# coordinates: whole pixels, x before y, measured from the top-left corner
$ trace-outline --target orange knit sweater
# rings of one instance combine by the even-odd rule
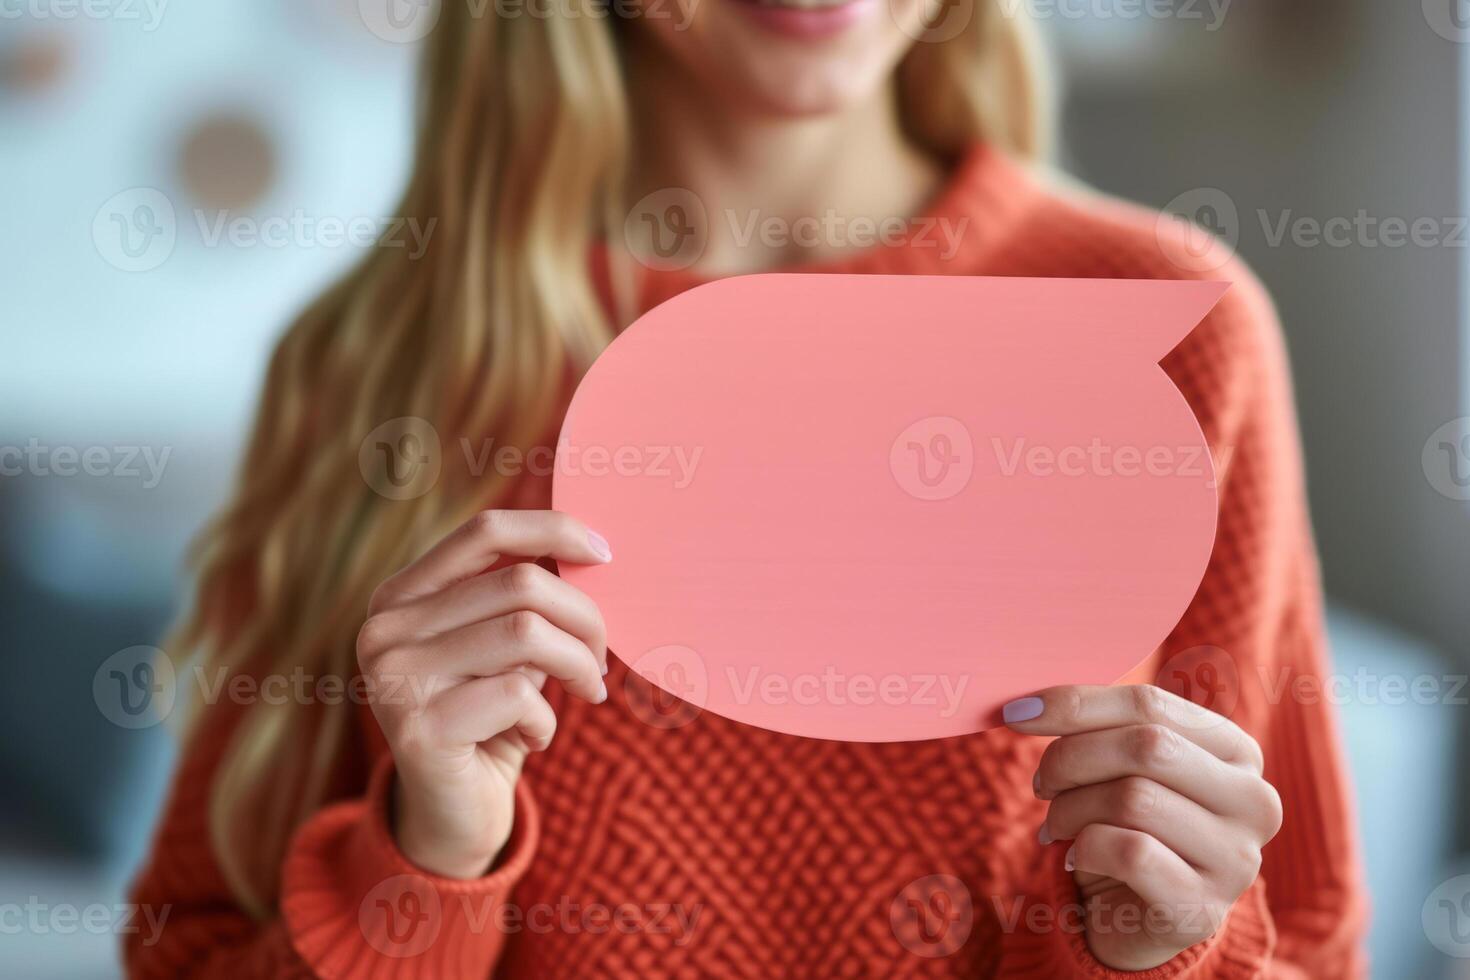
[[[514,835],[493,872],[476,881],[441,880],[416,870],[395,848],[385,819],[392,764],[370,715],[341,780],[340,799],[301,825],[284,859],[278,915],[257,922],[235,904],[212,856],[205,825],[208,788],[241,709],[224,704],[209,709],[184,759],[134,901],[169,910],[160,939],[128,936],[127,967],[137,977],[751,977],[1122,977],[1093,959],[1078,926],[1076,887],[1062,865],[1066,842],[1043,848],[1035,836],[1046,807],[1033,796],[1030,779],[1046,741],[1003,731],[922,743],[847,744],[772,734],[704,713],[688,724],[659,728],[639,720],[648,687],[613,659],[609,703],[593,706],[547,688],[561,723],[551,750],[530,757],[518,788]],[[1333,718],[1320,699],[1292,699],[1293,679],[1325,671],[1317,573],[1304,496],[1286,360],[1271,304],[1251,275],[1235,263],[1205,274],[1184,271],[1169,258],[1181,243],[1148,212],[1055,189],[993,151],[978,147],[962,162],[949,184],[905,243],[880,245],[817,269],[843,272],[1057,277],[1224,278],[1236,283],[1217,309],[1162,362],[1196,413],[1222,467],[1220,530],[1208,572],[1182,622],[1138,676],[1181,691],[1178,671],[1160,669],[1173,654],[1207,645],[1224,661],[1232,717],[1264,745],[1267,777],[1284,797],[1285,827],[1265,851],[1263,870],[1215,936],[1140,977],[1345,977],[1361,973],[1365,907],[1347,787]],[[686,272],[647,274],[640,297],[645,309],[696,283]],[[533,482],[515,502],[546,507],[548,486]],[[952,254],[939,230],[963,231]]]

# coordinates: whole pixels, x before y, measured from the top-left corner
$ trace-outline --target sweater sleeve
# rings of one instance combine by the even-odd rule
[[[364,783],[309,818],[294,834],[282,866],[278,913],[265,921],[253,917],[236,903],[213,856],[207,821],[209,790],[239,709],[212,707],[201,721],[179,770],[149,858],[134,887],[132,900],[162,927],[125,936],[125,959],[129,977],[353,978],[488,977],[503,947],[502,908],[532,859],[538,838],[538,812],[524,780],[518,785],[513,834],[495,869],[482,878],[467,881],[439,878],[416,869],[397,849],[389,831],[387,809],[392,778],[391,757],[383,752]]]
[[[1284,826],[1264,850],[1261,873],[1235,904],[1214,936],[1150,971],[1123,974],[1106,968],[1090,954],[1078,915],[1082,902],[1071,875],[1061,867],[1065,848],[1052,848],[1042,859],[1028,901],[1045,911],[1033,922],[1079,922],[1079,928],[1018,929],[1004,957],[1007,977],[1076,976],[1094,978],[1262,978],[1355,977],[1366,971],[1361,949],[1367,913],[1350,798],[1334,712],[1319,692],[1328,667],[1315,554],[1306,508],[1297,432],[1285,352],[1271,305],[1249,273],[1234,268],[1234,286],[1219,306],[1163,363],[1195,410],[1210,444],[1219,481],[1220,517],[1214,552],[1198,593],[1174,633],[1149,663],[1127,681],[1157,683],[1224,713],[1260,741],[1265,758],[1264,776],[1283,797]]]

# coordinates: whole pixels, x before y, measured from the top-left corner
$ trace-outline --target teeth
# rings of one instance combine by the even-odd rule
[[[823,9],[841,6],[851,1],[849,0],[758,0],[762,6],[809,10]]]

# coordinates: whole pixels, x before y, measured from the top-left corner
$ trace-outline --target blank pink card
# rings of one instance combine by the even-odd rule
[[[1217,507],[1213,465],[1197,420],[1158,362],[1206,316],[1229,286],[1215,282],[799,275],[760,275],[721,280],[687,291],[647,313],[616,338],[575,392],[558,444],[553,505],[580,518],[610,540],[615,560],[604,566],[561,565],[561,574],[601,605],[612,651],[649,682],[693,706],[748,724],[802,736],[870,742],[948,737],[996,727],[1002,703],[1053,684],[1112,683],[1148,656],[1176,624],[1198,587],[1213,545]]]

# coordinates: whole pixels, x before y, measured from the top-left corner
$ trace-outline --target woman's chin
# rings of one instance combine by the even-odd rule
[[[864,86],[854,84],[854,78],[817,76],[809,70],[775,82],[748,86],[738,96],[740,105],[748,111],[778,117],[798,118],[834,115],[870,100],[878,85]]]
[[[895,65],[914,41],[898,22],[913,0],[701,0],[685,24],[648,18],[641,26],[656,38],[657,45],[709,88],[720,91],[724,100],[740,108],[780,116],[815,116],[834,113],[869,101],[886,83]]]

